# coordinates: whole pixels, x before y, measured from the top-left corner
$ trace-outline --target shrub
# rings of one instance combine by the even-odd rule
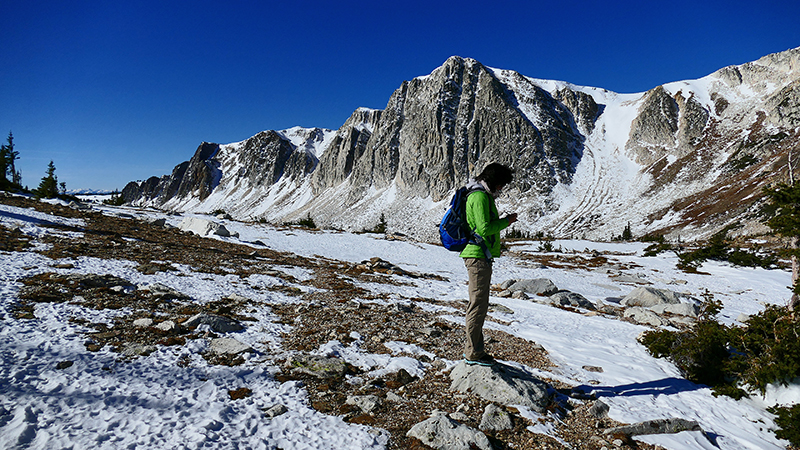
[[[751,317],[743,327],[727,326],[718,322],[715,318],[722,305],[707,294],[699,320],[692,329],[684,331],[655,330],[644,333],[639,340],[653,356],[667,358],[674,362],[684,376],[689,380],[711,386],[715,395],[726,395],[737,399],[748,395],[740,386],[764,392],[769,383],[786,383],[800,375],[800,315],[792,315],[787,307],[770,305],[760,313]],[[782,428],[775,435],[798,445],[800,441],[800,406],[796,405],[790,408],[776,408],[772,411],[779,416],[775,423]]]
[[[122,196],[119,191],[113,191],[109,199],[104,199],[101,203],[113,206],[122,206],[125,202],[124,198]]]
[[[792,445],[796,447],[800,446],[800,405],[794,405],[790,407],[778,407],[770,408],[769,411],[776,415],[775,423],[779,428],[775,433],[778,438],[788,440]]]

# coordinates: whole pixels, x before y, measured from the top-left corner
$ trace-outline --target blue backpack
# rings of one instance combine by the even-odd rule
[[[466,205],[467,197],[472,193],[481,189],[469,189],[465,186],[458,189],[452,198],[450,206],[446,212],[440,224],[439,229],[441,242],[444,247],[450,251],[461,252],[469,244],[479,245],[490,260],[492,259],[489,251],[481,236],[469,228],[466,218]]]

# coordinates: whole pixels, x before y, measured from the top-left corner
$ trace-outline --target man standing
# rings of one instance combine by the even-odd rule
[[[501,194],[504,187],[513,180],[513,170],[499,163],[491,163],[481,173],[466,186],[471,191],[466,202],[466,217],[469,228],[482,238],[483,243],[471,243],[459,254],[464,260],[469,274],[469,303],[466,313],[466,341],[464,355],[467,364],[489,366],[496,364],[494,358],[485,351],[483,333],[482,329],[488,309],[492,270],[492,258],[500,256],[500,231],[517,221],[517,213],[512,213],[500,219],[495,203],[495,198]]]

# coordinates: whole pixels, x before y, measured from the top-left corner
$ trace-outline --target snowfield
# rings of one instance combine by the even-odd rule
[[[80,257],[54,261],[34,251],[44,244],[35,244],[32,250],[0,254],[0,448],[64,449],[246,449],[384,449],[389,439],[387,431],[345,422],[341,417],[322,414],[311,408],[304,387],[297,381],[278,382],[272,355],[281,352],[281,333],[287,326],[276,322],[268,307],[258,307],[252,314],[257,319],[235,337],[255,349],[241,366],[210,365],[199,355],[209,345],[206,339],[191,340],[184,346],[161,346],[153,353],[126,362],[108,348],[89,353],[85,346],[87,328],[70,318],[109,323],[125,310],[96,310],[66,303],[38,303],[34,311],[35,319],[15,319],[11,312],[24,277],[46,272],[111,274],[141,285],[164,284],[200,302],[213,301],[234,294],[268,303],[300,301],[273,291],[253,287],[279,282],[268,275],[251,277],[245,284],[238,277],[195,272],[186,267],[149,276],[139,272],[132,261]],[[768,450],[785,448],[787,442],[775,439],[773,417],[765,408],[779,399],[785,404],[800,402],[800,385],[770,391],[766,397],[740,400],[713,396],[710,389],[684,380],[671,362],[651,357],[636,338],[650,328],[598,315],[581,314],[519,299],[492,297],[492,301],[514,312],[490,312],[499,321],[486,324],[545,347],[556,367],[538,374],[593,393],[610,406],[609,418],[626,423],[676,417],[697,421],[706,434],[697,431],[635,437],[668,449]],[[512,255],[496,260],[493,283],[514,279],[549,278],[560,288],[579,293],[594,303],[616,303],[637,286],[622,274],[638,277],[652,287],[689,294],[698,298],[707,290],[725,305],[719,319],[734,324],[741,314],[757,314],[765,303],[785,304],[789,295],[789,271],[742,268],[720,263],[706,263],[700,268],[711,275],[687,274],[675,269],[676,256],[642,257],[642,243],[604,243],[572,240],[553,242],[564,254],[600,252],[621,269],[545,268],[521,257],[538,251],[538,241],[511,244]],[[388,239],[382,235],[290,230],[211,218],[239,237],[214,238],[243,243],[261,243],[272,250],[357,263],[377,256],[409,271],[439,275],[446,280],[414,279],[401,286],[362,283],[366,290],[391,290],[390,301],[407,302],[407,298],[467,299],[466,274],[461,258],[437,245]],[[318,349],[319,354],[336,353],[355,366],[372,368],[364,377],[405,369],[413,375],[428,376],[435,369],[415,358],[394,355],[424,352],[411,343],[390,342],[388,354],[368,354],[354,346],[332,341]],[[69,240],[75,233],[41,226],[54,223],[81,227],[82,221],[0,204],[0,225],[36,238],[53,232]],[[106,214],[165,220],[176,227],[183,217],[144,210],[93,206]],[[462,312],[431,304],[419,304],[458,324],[463,322]],[[245,386],[253,391],[246,400],[232,402],[228,392]],[[284,405],[287,412],[269,419],[264,412],[276,405]],[[298,281],[310,275],[301,268],[285,267]],[[552,428],[538,426],[529,432],[556,433]],[[72,361],[68,367],[57,367],[63,361]],[[585,368],[601,367],[602,373]]]

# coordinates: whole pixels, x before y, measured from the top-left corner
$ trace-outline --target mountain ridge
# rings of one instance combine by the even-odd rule
[[[787,157],[800,149],[800,47],[737,66],[728,66],[699,79],[665,83],[644,93],[624,94],[552,80],[533,79],[513,71],[490,68],[473,59],[453,56],[429,74],[402,83],[382,110],[358,108],[337,131],[314,128],[262,132],[242,142],[224,145],[203,143],[190,161],[178,165],[171,175],[127,184],[122,196],[131,204],[184,212],[206,212],[221,209],[242,220],[290,221],[309,216],[319,225],[350,230],[370,229],[383,217],[390,229],[423,240],[435,240],[435,226],[445,209],[452,191],[492,160],[507,164],[516,170],[515,184],[497,201],[501,209],[520,212],[519,230],[604,240],[619,234],[628,222],[635,234],[660,233],[687,238],[703,237],[736,221],[747,224],[742,232],[757,233],[760,187],[786,178]]]

